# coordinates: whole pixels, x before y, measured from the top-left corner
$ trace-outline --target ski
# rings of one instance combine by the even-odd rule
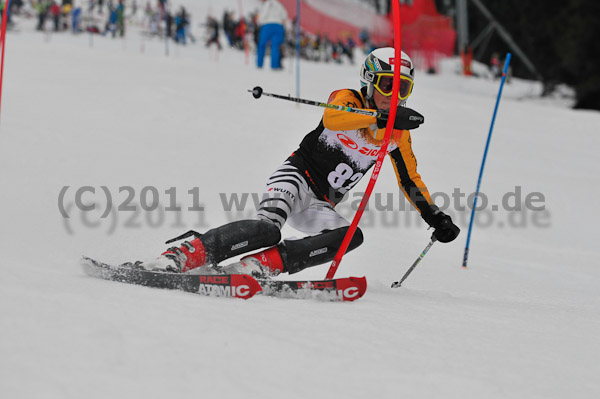
[[[311,299],[333,301],[353,301],[363,296],[366,291],[367,284],[365,277],[352,277],[324,280],[290,281],[286,280],[256,279],[250,275],[236,274],[221,274],[213,268],[206,267],[198,273],[175,273],[150,271],[135,267],[134,264],[110,265],[84,256],[81,261],[84,272],[88,275],[96,278],[157,288],[179,290],[196,293],[202,295],[248,299],[259,293],[265,296],[270,296],[282,298]]]
[[[129,263],[121,265],[109,265],[84,256],[81,261],[85,273],[90,276],[102,279],[157,288],[179,290],[196,293],[207,296],[217,296],[249,299],[262,290],[261,286],[252,276],[235,274],[210,274],[210,270],[206,270],[206,274],[196,274],[161,272],[150,271],[135,267]]]

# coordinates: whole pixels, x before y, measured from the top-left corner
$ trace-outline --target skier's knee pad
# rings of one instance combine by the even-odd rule
[[[291,274],[296,273],[306,268],[322,264],[333,260],[348,230],[348,226],[333,230],[329,230],[316,235],[297,240],[286,240],[278,246],[286,272]],[[356,248],[362,244],[364,239],[361,229],[358,227],[348,247],[348,252]]]
[[[201,240],[206,249],[208,261],[215,264],[229,258],[262,248],[277,245],[281,239],[281,234],[279,228],[273,224],[264,221],[256,220],[241,220],[224,225],[210,230],[201,236]]]

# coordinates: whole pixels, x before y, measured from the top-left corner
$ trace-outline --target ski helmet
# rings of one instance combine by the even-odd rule
[[[367,99],[372,100],[375,88],[382,94],[386,96],[391,96],[391,82],[393,81],[389,76],[393,76],[395,61],[395,49],[390,47],[376,49],[369,53],[362,66],[361,65],[360,76],[361,86],[366,87],[366,95]],[[401,51],[401,89],[399,93],[400,105],[404,105],[407,99],[411,94],[414,82],[414,65],[410,57],[405,53]]]

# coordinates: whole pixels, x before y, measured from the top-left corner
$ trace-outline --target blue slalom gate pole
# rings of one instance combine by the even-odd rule
[[[494,110],[490,128],[485,148],[482,162],[477,183],[476,191],[475,193],[467,237],[462,266],[466,269],[470,245],[470,241],[477,204],[481,183],[482,177],[487,156],[497,113],[503,89],[507,74],[507,72],[511,57],[511,53],[507,53],[499,90]]]

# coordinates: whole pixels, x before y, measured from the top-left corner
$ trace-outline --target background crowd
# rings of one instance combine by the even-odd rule
[[[168,38],[181,45],[199,43],[207,47],[213,46],[220,51],[226,48],[257,53],[257,64],[260,68],[265,54],[271,54],[271,69],[282,69],[282,59],[295,57],[298,51],[302,59],[317,62],[354,63],[356,49],[360,47],[365,53],[384,43],[373,44],[369,34],[365,29],[359,36],[358,41],[347,33],[334,38],[297,29],[297,25],[293,16],[289,16],[282,6],[278,9],[278,16],[268,10],[278,0],[262,0],[262,7],[240,17],[234,10],[225,10],[222,15],[203,15],[194,26],[190,13],[182,6],[173,1],[156,0],[12,0],[9,15],[8,29],[16,29],[10,17],[16,15],[37,19],[36,29],[41,32],[50,33],[94,34],[115,38],[126,37],[128,27],[134,26],[149,38]],[[0,9],[4,8],[5,0],[0,0]],[[199,31],[198,38],[194,35],[193,30]]]
[[[168,38],[182,45],[193,43],[214,47],[220,51],[228,47],[256,54],[257,67],[261,67],[264,54],[271,53],[271,69],[281,69],[281,59],[294,57],[298,50],[302,59],[319,62],[353,63],[357,48],[367,54],[372,48],[385,46],[390,43],[374,43],[366,30],[355,36],[341,32],[333,38],[317,32],[296,31],[295,15],[285,15],[278,21],[263,18],[264,8],[278,0],[262,0],[260,9],[249,10],[248,14],[240,15],[232,10],[220,15],[196,15],[193,22],[189,12],[174,0],[12,0],[8,16],[8,30],[19,30],[11,17],[18,15],[37,19],[37,29],[42,32],[71,32],[78,34],[85,32],[116,38],[126,37],[128,27],[136,26],[147,36],[153,38]],[[600,12],[600,2],[593,0],[570,0],[551,7],[542,2],[523,3],[519,0],[486,0],[485,5],[497,21],[493,23],[469,2],[468,25],[469,36],[481,44],[474,54],[462,54],[468,58],[490,65],[492,75],[497,76],[502,56],[513,49],[500,34],[483,34],[496,24],[501,24],[512,36],[538,70],[540,76],[532,76],[526,63],[516,56],[511,64],[515,77],[534,78],[542,81],[545,95],[551,94],[563,82],[575,89],[578,108],[600,109],[600,80],[596,72],[600,63],[600,58],[588,56],[597,53],[598,45],[597,34],[600,27],[596,20]],[[431,3],[443,15],[453,19],[456,15],[456,0],[435,0]],[[391,0],[360,0],[382,15],[386,15],[390,8]],[[427,0],[416,2],[405,0],[402,5],[423,5]],[[556,25],[561,27],[557,40],[546,40],[556,34]],[[0,10],[4,9],[5,0],[0,0]],[[470,65],[464,71],[471,73]],[[455,49],[455,54],[460,54],[459,49]],[[264,37],[261,43],[261,29]],[[193,33],[198,32],[198,40]]]

